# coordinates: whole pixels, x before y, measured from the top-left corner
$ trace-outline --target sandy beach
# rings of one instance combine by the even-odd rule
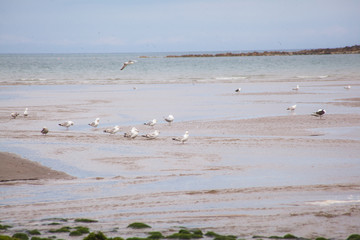
[[[237,83],[204,84],[139,84],[135,89],[130,85],[20,86],[2,86],[1,92],[5,97],[0,107],[1,133],[1,151],[15,153],[21,157],[6,153],[1,154],[0,212],[2,223],[14,226],[9,232],[25,229],[39,229],[45,233],[51,227],[45,224],[52,218],[66,218],[71,221],[79,216],[99,220],[91,225],[91,229],[104,231],[107,236],[143,236],[138,231],[125,228],[129,223],[137,221],[144,222],[152,226],[152,230],[168,232],[181,226],[234,235],[250,240],[254,235],[270,236],[291,233],[297,236],[314,239],[319,236],[336,239],[344,239],[353,233],[358,233],[360,226],[360,179],[359,170],[360,138],[359,85],[352,81],[352,91],[345,91],[342,81],[320,82],[305,82],[297,93],[292,90],[293,83],[268,82],[265,88],[261,88],[262,83],[243,83],[241,94],[234,94]],[[132,140],[123,137],[123,133],[129,131],[134,125],[142,135],[157,129],[161,135],[153,141],[140,136]],[[25,107],[29,108],[29,116],[10,119],[10,112],[15,111],[22,112]],[[186,130],[191,134],[189,140],[183,144],[171,139],[182,135]],[[106,134],[102,130],[115,125],[120,125],[120,132],[114,135]],[[324,108],[328,111],[322,119],[310,115],[320,108]],[[64,120],[71,120],[76,123],[67,130],[57,125]],[[100,117],[100,125],[96,129],[87,125],[96,118]],[[154,128],[142,124],[153,118],[159,119]],[[176,116],[171,126],[162,119],[169,114]],[[44,136],[39,132],[43,126],[49,127],[49,133]],[[285,109],[296,103],[298,107],[293,113]]]

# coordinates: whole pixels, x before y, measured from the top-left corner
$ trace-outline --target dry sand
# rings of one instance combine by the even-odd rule
[[[22,151],[22,156],[41,163],[66,174],[55,172],[36,163],[34,170],[17,162],[22,160],[10,157],[11,163],[1,162],[1,167],[16,163],[16,170],[3,176],[3,180],[24,179],[25,172],[31,172],[28,178],[46,179],[46,181],[21,181],[1,183],[0,213],[4,222],[15,226],[13,230],[37,228],[45,232],[52,227],[47,225],[49,218],[68,218],[70,222],[76,217],[86,217],[100,220],[90,226],[92,230],[102,230],[109,236],[144,236],[140,232],[125,228],[129,223],[137,221],[145,222],[152,226],[154,231],[170,231],[182,226],[238,236],[249,239],[256,235],[270,236],[291,233],[298,236],[312,238],[319,236],[343,240],[352,233],[358,233],[360,228],[360,184],[359,165],[360,143],[360,115],[357,108],[358,98],[342,94],[315,94],[310,91],[296,94],[290,91],[281,95],[271,92],[256,95],[246,94],[238,96],[223,94],[217,92],[231,87],[225,84],[220,87],[212,85],[202,85],[213,94],[206,99],[210,104],[195,104],[202,101],[196,85],[187,92],[189,99],[182,98],[177,87],[158,86],[169,91],[166,96],[152,99],[160,90],[151,86],[145,91],[137,93],[105,86],[76,91],[36,90],[30,93],[15,92],[25,94],[33,112],[29,117],[10,120],[8,114],[12,107],[3,105],[0,110],[0,118],[3,128],[0,134],[3,146],[17,146],[37,152]],[[154,129],[143,125],[139,119],[150,120],[155,114],[160,122],[156,127],[161,133],[157,140],[149,140],[139,137],[133,140],[125,139],[121,134],[136,125],[141,135]],[[310,116],[311,110],[321,101],[330,111],[321,119]],[[302,99],[295,114],[287,113],[285,109],[291,103],[286,98]],[[119,122],[121,127],[121,133],[113,135],[102,133],[103,129]],[[184,144],[172,141],[172,137],[182,135],[186,129],[190,132],[190,140]],[[270,113],[271,116],[239,119],[235,117],[239,112],[251,114]],[[57,126],[59,120],[75,120],[75,126],[67,131]],[[176,121],[170,126],[159,118],[169,113],[175,114]],[[101,119],[99,129],[93,129],[86,125],[99,115]],[[45,137],[40,134],[42,125],[47,125],[51,131]],[[121,115],[113,111],[121,103]],[[175,103],[179,114],[170,111]],[[197,113],[202,111],[206,117],[199,119]],[[160,104],[171,95],[170,103]],[[21,99],[15,104],[19,106],[25,103]],[[69,180],[69,174],[78,177]],[[276,112],[267,111],[269,107]],[[49,174],[56,179],[49,179]]]

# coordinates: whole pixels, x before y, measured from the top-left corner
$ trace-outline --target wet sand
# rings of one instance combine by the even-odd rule
[[[21,181],[30,180],[53,179],[71,179],[72,177],[65,173],[53,170],[47,167],[43,166],[38,163],[22,158],[14,154],[6,153],[0,153],[0,166],[1,164],[0,173],[0,182]]]
[[[76,179],[48,179],[44,181],[21,181],[14,184],[1,183],[0,213],[4,222],[15,225],[14,229],[35,228],[46,230],[50,228],[44,219],[85,217],[100,220],[91,225],[91,229],[104,231],[107,236],[140,236],[139,232],[125,228],[129,223],[137,221],[144,222],[152,226],[154,231],[167,231],[182,226],[233,235],[248,239],[255,235],[271,236],[275,235],[282,236],[287,233],[309,238],[320,236],[337,239],[344,239],[353,233],[357,233],[360,226],[360,177],[359,173],[360,135],[360,115],[357,96],[359,92],[356,86],[345,92],[340,82],[317,84],[308,83],[295,94],[291,89],[292,83],[281,86],[276,83],[270,83],[265,91],[256,87],[238,96],[232,92],[237,84],[161,85],[140,85],[135,92],[130,85],[116,86],[36,87],[14,87],[3,91],[10,97],[1,104],[0,112],[1,130],[1,151],[13,152],[57,171],[65,172]],[[142,123],[156,117],[159,123],[153,128],[160,130],[160,137],[154,141],[140,137],[130,141],[121,135],[135,125],[140,131],[140,135],[154,130]],[[9,113],[15,109],[21,110],[26,104],[31,114],[26,118],[10,119]],[[186,130],[190,132],[190,140],[183,145],[170,139],[182,135]],[[310,112],[323,106],[329,112],[321,119],[311,116]],[[103,129],[119,124],[122,131],[114,135],[104,134]],[[73,120],[76,124],[68,130],[56,125],[63,120]],[[173,114],[176,120],[170,125],[161,119],[168,114]],[[96,117],[100,117],[100,126],[95,129],[88,126]],[[39,131],[45,124],[50,130],[49,134],[43,137]],[[289,113],[286,108],[295,103],[299,106],[294,113]]]

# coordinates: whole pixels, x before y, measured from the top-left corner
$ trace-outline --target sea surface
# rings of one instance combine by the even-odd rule
[[[269,56],[190,58],[165,58],[169,55],[182,55],[188,53],[180,52],[178,53],[148,53],[90,54],[0,54],[0,84],[6,85],[21,84],[98,84],[117,84],[168,83],[247,82],[288,81],[292,82],[341,79],[345,81],[352,80],[360,74],[360,54],[340,55],[315,55],[293,56]],[[127,66],[123,71],[120,70],[124,61],[135,60],[135,64]]]

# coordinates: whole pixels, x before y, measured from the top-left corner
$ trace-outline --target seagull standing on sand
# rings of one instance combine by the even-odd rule
[[[174,116],[170,114],[169,116],[165,118],[164,116],[164,120],[169,123],[170,126],[171,124],[174,120]]]
[[[149,126],[154,127],[154,126],[157,122],[157,120],[155,119],[152,120],[146,123],[144,123],[144,125],[148,125]]]
[[[68,121],[58,124],[59,126],[66,127],[68,130],[70,126],[74,125],[74,122],[72,121]]]
[[[130,131],[130,132],[125,133],[124,136],[125,137],[129,139],[133,139],[137,137],[139,132],[139,130],[134,127],[133,126],[131,130]]]
[[[121,69],[119,70],[122,70],[127,66],[131,64],[133,64],[137,61],[131,60],[128,61],[123,63],[123,65]]]
[[[319,109],[319,110],[313,113],[312,112],[312,116],[320,117],[321,120],[321,117],[327,112],[323,109]]]
[[[299,90],[299,85],[296,86],[296,87],[291,90],[294,90],[296,91]]]
[[[154,131],[145,135],[142,135],[142,137],[144,137],[148,139],[154,139],[158,137],[160,132],[157,130]]]
[[[176,138],[172,138],[172,140],[179,141],[182,143],[186,142],[188,140],[189,136],[189,132],[187,130],[184,135],[181,137]]]
[[[288,107],[287,110],[294,111],[296,109],[296,105],[295,105]]]
[[[20,114],[16,112],[12,112],[11,115],[12,118],[14,119]]]
[[[114,127],[105,129],[103,132],[113,134],[117,133],[120,129],[118,125],[117,125]]]
[[[28,115],[28,108],[25,108],[24,114],[23,112],[24,117],[27,117]]]
[[[92,122],[88,124],[88,125],[96,128],[99,124],[99,122],[100,118],[96,118],[95,121]]]
[[[45,135],[49,132],[48,128],[44,126],[41,131],[42,134]]]
[[[241,88],[238,88],[234,91],[238,93],[241,91]]]

